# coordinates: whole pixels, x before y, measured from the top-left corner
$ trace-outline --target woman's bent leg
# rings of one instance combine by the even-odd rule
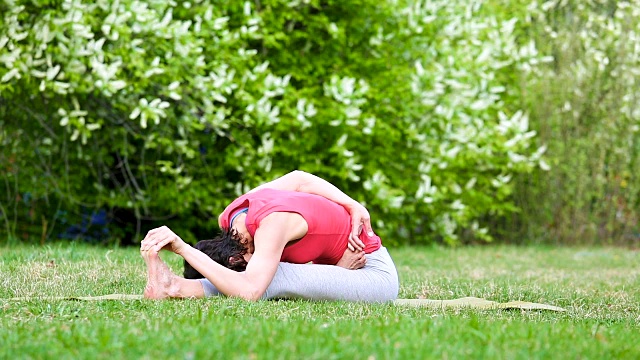
[[[399,287],[397,271],[393,262],[386,249],[383,247],[367,256],[367,264],[362,269],[350,270],[331,265],[303,264],[280,263],[277,271],[263,298],[267,299],[280,298],[299,298],[317,300],[338,300],[372,302],[386,302],[396,299]],[[220,294],[208,280],[200,279],[206,296],[218,295]]]

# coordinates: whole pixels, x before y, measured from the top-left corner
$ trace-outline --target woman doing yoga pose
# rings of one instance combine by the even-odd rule
[[[148,280],[144,295],[149,298],[184,297],[201,297],[221,294],[252,300],[263,298],[302,298],[318,300],[339,300],[381,302],[395,300],[398,292],[397,272],[392,260],[379,238],[371,229],[369,215],[365,208],[331,184],[313,175],[298,170],[255,189],[233,201],[218,218],[223,232],[217,239],[200,241],[194,249],[166,227],[151,230],[141,243],[141,253],[147,264]],[[159,258],[158,253],[163,247],[185,258],[185,279],[173,274]],[[344,267],[359,268],[352,271]]]

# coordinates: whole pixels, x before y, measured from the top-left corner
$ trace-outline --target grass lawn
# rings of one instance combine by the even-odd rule
[[[114,249],[68,244],[43,247],[0,247],[0,358],[43,358],[246,359],[414,359],[433,358],[540,359],[640,358],[640,252],[624,249],[604,248],[498,247],[493,246],[452,249],[442,248],[411,248],[391,249],[401,277],[401,297],[443,299],[475,296],[497,301],[521,300],[546,303],[567,308],[565,313],[512,310],[492,311],[417,309],[386,304],[372,305],[340,302],[330,303],[300,301],[264,301],[252,303],[226,298],[161,301],[110,301],[96,302],[39,300],[9,301],[5,298],[29,296],[85,296],[115,293],[140,294],[145,283],[144,264],[135,248]],[[163,257],[174,270],[181,271],[181,258],[166,252]]]

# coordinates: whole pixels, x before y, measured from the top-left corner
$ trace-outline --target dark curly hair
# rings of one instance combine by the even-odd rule
[[[213,239],[209,240],[201,240],[193,247],[204,253],[216,262],[230,269],[240,272],[246,269],[247,263],[243,256],[248,252],[247,245],[248,241],[234,229],[222,229],[222,233]],[[187,279],[200,279],[204,277],[185,260],[184,263],[184,277]]]

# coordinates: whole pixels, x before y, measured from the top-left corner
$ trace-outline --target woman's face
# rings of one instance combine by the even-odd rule
[[[247,232],[246,237],[247,241],[248,239],[247,246],[247,251],[243,256],[246,262],[248,263],[251,258],[253,254],[255,249],[254,247],[253,240]]]
[[[248,263],[254,251],[253,239],[248,230],[245,224],[246,214],[240,214],[234,220],[232,226],[243,239],[247,241],[247,253],[243,255],[244,259]]]

